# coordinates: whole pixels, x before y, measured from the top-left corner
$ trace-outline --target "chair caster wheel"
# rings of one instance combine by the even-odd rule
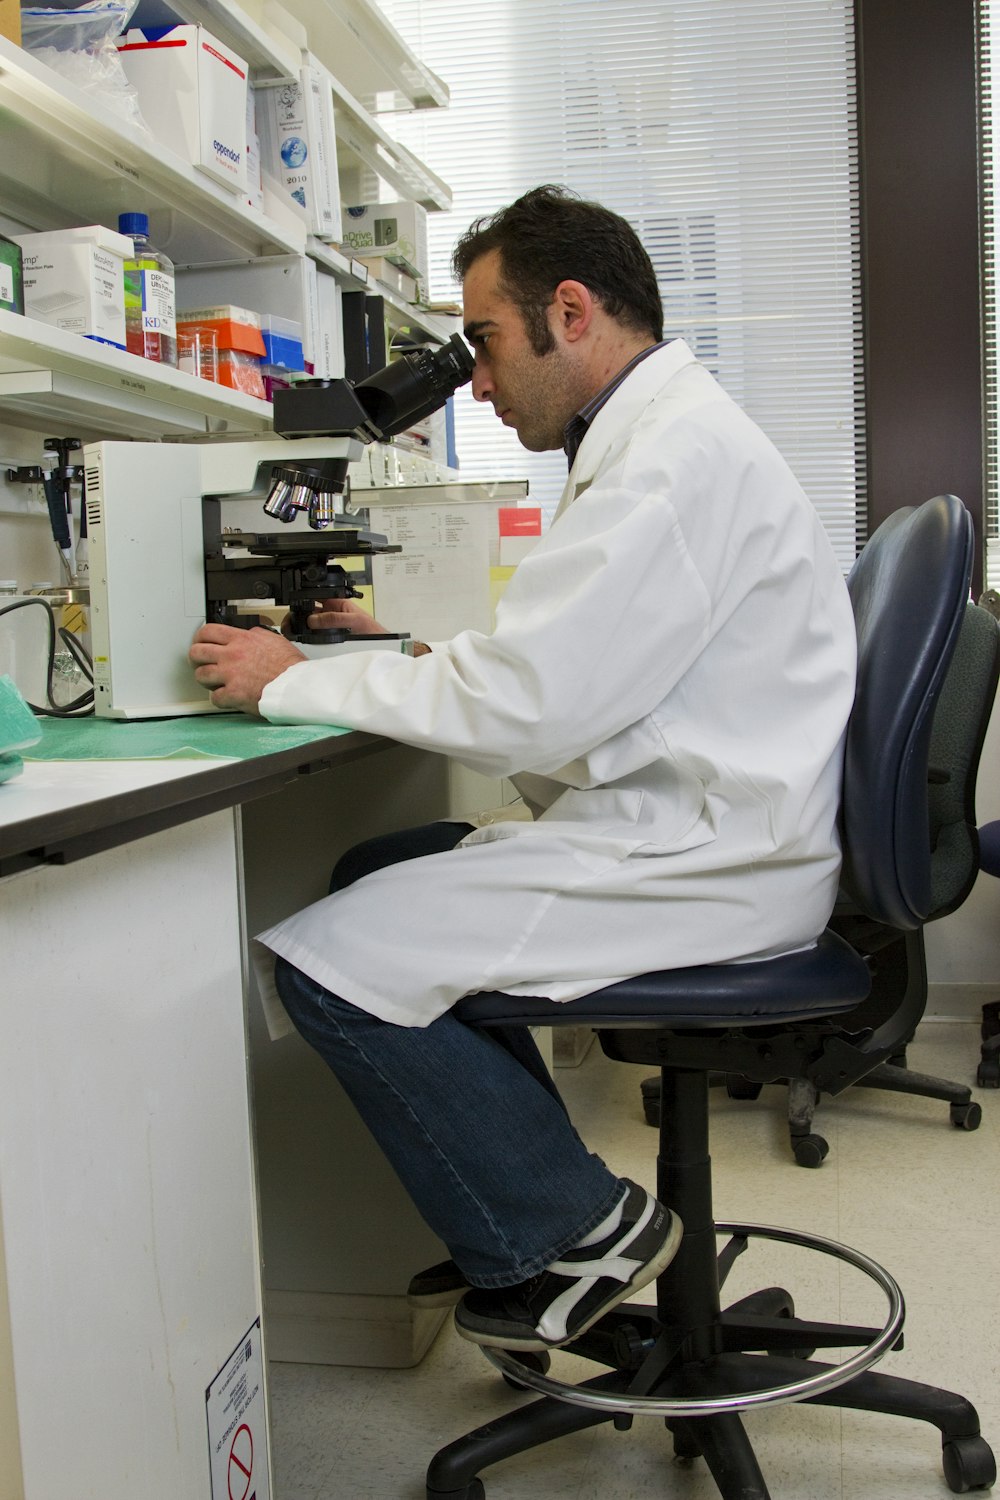
[[[542,1375],[547,1375],[551,1365],[551,1356],[545,1351],[509,1351],[511,1357],[533,1372]],[[505,1383],[513,1389],[518,1390],[531,1389],[508,1372],[503,1372],[502,1377]],[[475,1495],[471,1491],[469,1500],[475,1500]]]
[[[980,1062],[977,1072],[977,1085],[983,1088],[1000,1088],[1000,1055],[994,1055],[987,1059],[985,1058]]]
[[[973,1489],[989,1487],[995,1482],[997,1474],[995,1458],[987,1442],[980,1436],[949,1440],[943,1444],[942,1455],[944,1478],[953,1493],[965,1493]]]
[[[726,1088],[729,1098],[736,1100],[757,1100],[762,1090],[762,1084],[745,1078],[740,1075],[730,1074],[726,1078]]]
[[[689,1466],[703,1456],[702,1449],[694,1437],[689,1427],[679,1428],[670,1426],[671,1419],[666,1419],[666,1424],[673,1438],[673,1449],[675,1461],[682,1466]]]
[[[981,1123],[982,1113],[981,1106],[975,1101],[961,1105],[951,1104],[950,1109],[950,1122],[958,1128],[968,1131],[975,1131]]]
[[[829,1145],[823,1137],[815,1134],[810,1134],[803,1136],[795,1137],[791,1140],[795,1159],[797,1164],[804,1167],[815,1168],[820,1166],[827,1155],[829,1150]]]
[[[466,1487],[461,1490],[438,1491],[427,1488],[426,1493],[426,1500],[484,1500],[485,1490],[483,1482],[476,1476]]]

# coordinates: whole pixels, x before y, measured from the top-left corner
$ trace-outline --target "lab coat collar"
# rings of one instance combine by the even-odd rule
[[[595,416],[579,448],[556,512],[556,518],[590,485],[601,466],[611,443],[638,421],[648,406],[682,369],[697,362],[689,346],[682,340],[674,340],[639,363],[613,392]]]

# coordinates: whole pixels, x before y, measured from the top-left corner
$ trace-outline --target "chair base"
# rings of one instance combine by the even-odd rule
[[[881,1330],[797,1319],[791,1294],[778,1286],[759,1291],[722,1311],[719,1292],[745,1243],[750,1226],[732,1226],[737,1232],[719,1253],[711,1199],[711,1166],[708,1148],[709,1073],[663,1068],[660,1075],[661,1116],[656,1195],[679,1213],[686,1230],[676,1258],[656,1281],[656,1307],[622,1305],[600,1321],[570,1348],[604,1370],[569,1395],[545,1395],[452,1442],[435,1454],[427,1473],[427,1500],[478,1500],[486,1494],[480,1470],[563,1435],[610,1421],[627,1432],[637,1412],[657,1411],[672,1435],[674,1458],[686,1461],[704,1457],[723,1500],[770,1500],[768,1488],[742,1422],[741,1411],[779,1399],[873,1411],[929,1422],[941,1432],[944,1476],[953,1493],[991,1486],[997,1477],[993,1453],[981,1435],[975,1407],[960,1395],[864,1368],[853,1374],[811,1358],[817,1349],[876,1349],[875,1359],[895,1340],[903,1318]],[[507,1356],[505,1374],[513,1383],[545,1389],[545,1361],[520,1363]],[[767,1230],[769,1237],[787,1237],[806,1248],[823,1249],[817,1237]],[[600,1032],[602,1047],[614,1057],[614,1044],[639,1033]],[[864,1258],[839,1246],[833,1250],[858,1264]],[[655,1033],[635,1045],[654,1048]],[[800,1394],[775,1393],[775,1387],[794,1387]]]
[[[427,1472],[426,1500],[480,1500],[486,1493],[480,1470],[561,1436],[609,1421],[622,1430],[630,1429],[635,1414],[611,1409],[617,1397],[627,1407],[648,1369],[662,1359],[667,1346],[676,1345],[676,1330],[664,1330],[652,1308],[630,1308],[615,1325],[596,1329],[570,1351],[597,1359],[600,1340],[618,1346],[618,1365],[573,1390],[576,1397],[597,1396],[609,1405],[598,1410],[551,1394],[521,1407],[447,1445],[436,1454]],[[835,1371],[835,1367],[807,1358],[807,1345],[800,1354],[724,1352],[697,1361],[677,1352],[652,1382],[646,1400],[662,1400],[664,1422],[673,1439],[673,1457],[684,1462],[704,1458],[723,1500],[770,1500],[770,1493],[743,1424],[738,1404],[755,1394]],[[941,1433],[943,1474],[954,1494],[991,1486],[997,1477],[993,1452],[980,1434],[976,1410],[960,1395],[897,1377],[865,1371],[804,1402],[908,1417],[935,1425]],[[837,1332],[828,1325],[810,1325],[793,1318],[791,1295],[778,1287],[749,1298],[730,1311],[735,1319],[758,1319],[756,1339],[831,1339]],[[699,1416],[668,1414],[680,1404],[703,1402],[708,1408],[729,1398],[737,1409]],[[496,1359],[511,1377],[519,1362]],[[536,1383],[530,1371],[521,1368],[523,1386]],[[872,1331],[843,1329],[842,1336]],[[614,1358],[608,1346],[603,1357]]]
[[[982,1117],[981,1106],[973,1100],[969,1087],[929,1075],[918,1073],[905,1067],[905,1051],[897,1054],[893,1060],[878,1065],[854,1084],[854,1088],[869,1088],[944,1101],[949,1104],[949,1120],[954,1127],[968,1131],[978,1130]],[[808,1167],[820,1166],[828,1153],[828,1142],[813,1131],[813,1122],[821,1092],[804,1079],[784,1080],[789,1090],[788,1108],[789,1140],[797,1164]],[[977,1080],[981,1087],[1000,1087],[1000,1029],[983,1045],[981,1062]],[[710,1080],[713,1086],[725,1086],[731,1098],[752,1100],[759,1096],[762,1085],[735,1075],[713,1074]],[[640,1086],[645,1120],[654,1128],[660,1123],[659,1076],[643,1079]]]
[[[487,1494],[480,1471],[502,1460],[562,1436],[610,1421],[627,1430],[634,1419],[630,1415],[617,1419],[546,1396],[464,1436],[438,1452],[427,1471],[426,1500],[479,1500]],[[940,1428],[942,1439],[942,1466],[945,1479],[953,1494],[990,1487],[996,1479],[996,1464],[990,1447],[980,1435],[974,1411],[960,1397],[896,1377],[867,1372],[826,1398],[818,1398],[809,1404],[829,1404],[925,1420]],[[703,1457],[723,1500],[773,1500],[740,1416],[734,1412],[693,1419],[666,1418],[673,1441],[673,1458],[687,1463]],[[797,1360],[764,1356],[722,1356],[708,1370],[690,1372],[685,1392],[712,1395],[748,1390],[755,1379],[771,1383],[795,1378]],[[628,1382],[625,1376],[617,1380],[605,1378],[601,1389],[610,1391]]]

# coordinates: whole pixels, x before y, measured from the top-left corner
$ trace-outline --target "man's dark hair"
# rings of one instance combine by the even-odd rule
[[[662,307],[652,263],[628,221],[596,202],[588,201],[562,187],[547,184],[531,190],[503,210],[475,221],[454,247],[452,262],[456,276],[463,281],[473,262],[494,249],[499,250],[501,271],[499,288],[520,310],[535,354],[547,354],[555,344],[545,316],[556,287],[564,280],[575,280],[585,285],[607,314],[629,328],[661,340],[663,327]]]

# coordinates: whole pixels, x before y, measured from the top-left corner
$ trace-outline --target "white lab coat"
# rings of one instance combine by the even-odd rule
[[[373,1014],[404,1025],[424,1026],[468,992],[495,990],[569,1000],[630,975],[663,968],[768,955],[808,945],[824,927],[835,898],[840,861],[836,825],[844,728],[854,696],[855,631],[845,584],[817,516],[779,454],[679,341],[642,360],[599,411],[578,452],[556,520],[512,576],[490,636],[467,630],[416,660],[387,653],[358,653],[296,665],[268,684],[259,707],[272,722],[332,722],[438,750],[487,775],[512,777],[535,821],[499,821],[473,831],[455,850],[382,870],[261,934],[261,941],[327,988]]]

